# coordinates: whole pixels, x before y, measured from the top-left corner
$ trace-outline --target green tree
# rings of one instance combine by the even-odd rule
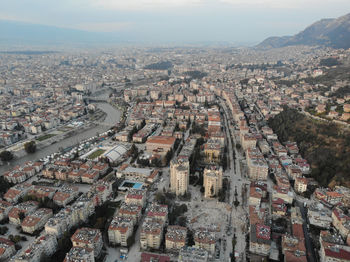
[[[221,188],[218,192],[219,203],[220,202],[224,202],[225,200],[225,191],[222,189]]]
[[[0,154],[0,159],[5,162],[11,161],[14,157],[12,153],[12,152],[5,150],[6,151],[2,151]]]
[[[178,219],[178,225],[185,227],[187,226],[187,218],[184,216],[180,216]]]
[[[0,176],[0,193],[2,194],[6,192],[7,192],[7,191],[11,186],[9,182],[2,176]]]
[[[221,160],[221,164],[223,168],[224,172],[227,168],[227,163],[228,165],[227,161],[227,157],[224,153],[224,155],[222,155]]]
[[[138,130],[136,126],[134,126],[132,130],[129,132],[128,136],[128,140],[131,141],[132,141],[133,136]]]
[[[188,232],[187,239],[187,245],[190,246],[194,246],[194,244],[195,246],[194,235],[193,231],[189,230]]]
[[[213,196],[214,196],[214,189],[213,184],[210,189],[210,195]]]
[[[106,217],[98,217],[96,220],[96,222],[94,226],[94,228],[97,228],[102,230],[102,228],[103,230],[106,222]]]
[[[151,161],[152,166],[159,167],[163,166],[162,165],[162,161],[158,158],[153,158]]]
[[[133,234],[129,237],[127,239],[127,247],[131,248],[130,247],[135,243],[135,233]]]
[[[157,192],[155,196],[156,203],[157,202],[160,204],[165,204],[166,202],[166,198],[164,194],[160,192]]]
[[[23,221],[25,217],[25,213],[23,212],[19,212],[18,216],[21,222]]]
[[[24,148],[27,153],[32,154],[36,152],[36,145],[35,141],[31,141],[29,142],[28,142],[24,144]]]
[[[5,227],[0,227],[0,235],[5,235],[8,231],[9,230],[8,227],[4,226]]]
[[[136,144],[133,144],[130,150],[130,154],[133,156],[138,154],[138,148],[134,145]]]
[[[165,157],[167,165],[168,164],[169,164],[173,156],[173,151],[171,148],[167,153]]]
[[[59,239],[58,240],[58,250],[59,250],[65,255],[69,251],[72,246],[72,244],[70,238],[70,234],[67,230],[67,232],[65,232],[63,236]],[[59,261],[61,261],[60,259]]]
[[[146,124],[146,122],[144,118],[141,123],[141,125],[139,129],[142,129]]]

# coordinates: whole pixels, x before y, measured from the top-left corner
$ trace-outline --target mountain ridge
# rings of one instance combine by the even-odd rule
[[[350,48],[350,13],[337,18],[330,18],[322,19],[314,23],[307,27],[302,31],[298,33],[293,36],[271,37],[264,40],[256,46],[256,48],[263,49],[278,48],[287,46],[298,45],[311,45],[326,46],[336,48],[342,48],[346,49]]]

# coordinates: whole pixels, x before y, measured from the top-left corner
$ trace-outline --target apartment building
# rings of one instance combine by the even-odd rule
[[[73,247],[72,247],[68,253],[67,253],[63,262],[76,262],[80,261],[87,262],[95,262],[94,254],[94,250],[91,248]]]
[[[64,185],[60,187],[58,193],[57,191],[53,197],[53,200],[57,205],[65,207],[67,204],[71,202],[78,197],[79,194],[78,187]]]
[[[15,170],[13,171],[5,172],[3,175],[4,178],[9,182],[14,184],[23,183],[27,178],[27,177],[26,173],[21,170]]]
[[[249,133],[241,135],[241,144],[244,151],[248,149],[249,148],[255,148],[257,143],[257,140],[256,135]]]
[[[142,207],[144,207],[146,202],[146,190],[142,189],[129,189],[129,190],[125,196],[125,203],[130,204],[138,205]]]
[[[150,153],[159,155],[163,157],[167,154],[166,153],[172,149],[173,149],[176,139],[175,137],[163,136],[152,136],[148,138],[146,142],[146,151]]]
[[[218,163],[220,160],[222,152],[222,147],[219,141],[213,140],[208,140],[206,144],[204,144],[204,150],[205,160],[209,163]]]
[[[51,209],[44,208],[40,208],[35,211],[29,215],[25,217],[21,224],[22,230],[27,233],[32,234],[37,231],[44,227],[44,226],[49,219],[53,216],[53,213]]]
[[[136,181],[144,182],[150,176],[154,170],[149,168],[138,168],[130,166],[127,164],[123,164],[118,170],[116,173],[117,178],[118,177],[122,177],[129,180]]]
[[[48,257],[52,256],[56,251],[58,247],[58,245],[56,237],[52,235],[43,234],[34,240],[28,247],[24,249],[19,253],[11,260],[14,262],[40,262],[45,256]]]
[[[19,184],[12,187],[4,194],[3,198],[7,201],[11,203],[17,203],[19,198],[22,197],[28,193],[28,191],[32,189],[33,188],[32,184],[26,183],[21,183],[23,184]]]
[[[320,255],[320,261],[325,262],[343,262],[350,261],[350,247],[345,245],[342,245],[330,243],[323,241],[321,242]]]
[[[195,245],[197,248],[201,248],[207,251],[211,254],[214,254],[215,252],[215,248],[216,240],[215,233],[210,231],[206,228],[199,228],[195,230],[194,237]]]
[[[147,208],[145,212],[147,217],[150,217],[162,220],[162,221],[166,222],[168,217],[168,206],[166,205],[161,205],[154,202],[153,201]]]
[[[294,188],[296,192],[301,193],[305,192],[307,189],[308,182],[307,178],[301,177],[297,178],[295,180]]]
[[[54,235],[58,238],[60,238],[63,234],[65,232],[70,229],[73,225],[72,214],[72,209],[71,209],[67,207],[61,210],[51,218],[49,219],[45,225],[45,231],[47,234]]]
[[[144,221],[141,227],[140,241],[140,245],[142,249],[152,248],[155,249],[159,249],[162,239],[164,227],[165,222],[161,219],[159,219],[155,217],[149,217],[147,216]]]
[[[221,119],[219,111],[214,111],[216,112],[208,112],[208,131],[211,135],[211,133],[220,132],[221,130]]]
[[[112,244],[119,244],[122,246],[128,246],[128,239],[133,233],[133,229],[135,221],[134,221],[132,217],[118,216],[118,215],[113,218],[113,219],[108,229],[108,235],[109,243]]]
[[[25,201],[27,202],[23,202],[13,207],[10,211],[8,216],[9,218],[9,222],[12,224],[16,225],[20,225],[21,223],[21,219],[20,214],[23,214],[23,217],[27,216],[32,213],[39,207],[39,203],[35,201]]]
[[[94,257],[98,257],[101,251],[103,244],[102,235],[99,229],[89,228],[84,227],[86,228],[81,228],[76,230],[76,231],[71,238],[72,243],[74,247],[89,248],[94,250]]]
[[[289,235],[285,234],[287,235],[283,235],[282,240],[282,252],[285,257],[284,261],[287,262],[298,261],[303,262],[307,262],[306,254],[306,250],[304,240],[301,240],[296,237]]]
[[[270,227],[265,225],[257,224],[255,225],[251,225],[250,230],[250,240],[249,251],[252,253],[261,255],[265,256],[269,255],[271,242],[271,236],[270,238],[271,232]]]
[[[257,187],[251,185],[250,187],[249,196],[249,205],[258,206],[260,206],[261,200],[263,196],[263,192],[262,192],[261,188]]]
[[[2,200],[0,200],[0,221],[1,221],[7,218],[8,216],[9,211],[13,208],[12,204],[6,201]]]
[[[209,166],[204,169],[203,178],[203,185],[205,190],[204,195],[205,198],[209,198],[217,196],[219,192],[222,188],[222,180],[223,172],[222,167],[216,166]]]
[[[56,191],[57,190],[51,187],[41,186],[34,186],[34,188],[28,191],[28,195],[31,196],[35,197],[37,199],[42,199],[47,198],[52,199]]]
[[[266,161],[264,160],[256,159],[251,161],[248,167],[248,177],[254,180],[267,180],[268,172],[268,166]]]
[[[73,203],[70,207],[72,211],[72,224],[76,224],[81,221],[87,221],[88,217],[94,213],[95,209],[94,203],[91,197],[88,197],[87,195],[83,195],[78,198],[78,200]]]
[[[253,180],[265,180],[267,179],[268,171],[269,167],[260,150],[254,147],[251,147],[246,150],[247,161],[248,171],[248,176]]]
[[[332,223],[332,212],[328,208],[321,204],[317,202],[315,202],[308,205],[308,211],[307,216],[310,224],[318,227],[325,228],[330,228]]]
[[[115,138],[117,141],[128,142],[129,134],[130,133],[126,130],[122,130],[124,131],[118,132],[115,136]]]
[[[166,249],[171,250],[179,250],[183,247],[184,247],[186,243],[187,229],[186,227],[176,226],[178,225],[167,226],[167,231],[165,237],[166,243]]]
[[[92,184],[97,181],[100,175],[101,174],[97,171],[91,169],[87,171],[82,174],[81,179],[82,183],[85,183]]]
[[[142,252],[141,255],[141,262],[169,262],[171,261],[169,256],[161,254],[152,253]]]
[[[99,180],[91,186],[89,191],[87,192],[87,196],[90,197],[92,197],[93,202],[95,206],[100,206],[113,196],[112,182],[102,181],[104,180]]]
[[[343,212],[340,208],[337,207],[333,209],[332,214],[332,222],[333,226],[337,229],[340,235],[345,239],[350,235],[350,217]]]
[[[118,216],[125,217],[131,217],[133,220],[136,225],[139,221],[141,217],[142,213],[142,206],[133,204],[129,204],[123,201],[117,213]]]
[[[170,190],[176,194],[177,196],[186,194],[188,190],[189,180],[189,163],[188,158],[184,157],[184,158],[175,157],[177,158],[172,159],[170,163]]]
[[[0,261],[6,261],[10,258],[16,253],[15,244],[11,241],[5,238],[1,237],[0,238]]]

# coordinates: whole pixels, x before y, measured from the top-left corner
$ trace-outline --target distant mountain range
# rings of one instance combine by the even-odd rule
[[[346,49],[350,48],[350,13],[335,19],[323,19],[309,26],[301,32],[293,36],[274,37],[270,37],[266,39],[256,46],[258,48],[267,49],[272,48],[276,48],[294,45],[313,45],[326,46],[336,48],[342,48]]]
[[[3,51],[7,52],[11,50],[19,50],[28,52],[27,47],[43,48],[39,50],[51,49],[54,48],[56,50],[73,47],[98,47],[105,46],[109,47],[120,44],[143,44],[147,45],[162,44],[186,44],[205,47],[206,46],[222,46],[222,47],[235,45],[236,46],[251,46],[253,42],[246,42],[242,41],[233,43],[229,42],[213,41],[209,39],[206,41],[173,42],[160,39],[156,42],[147,38],[147,34],[133,31],[107,32],[95,32],[44,25],[13,21],[0,19],[0,52]]]
[[[4,20],[0,20],[0,45],[7,45],[11,44],[20,45],[47,45],[84,44],[111,43],[119,42],[119,38],[114,34],[91,32],[81,30],[62,28],[51,26],[34,24]]]
[[[64,28],[13,21],[5,20],[0,20],[0,50],[8,51],[7,47],[20,46],[70,46],[91,46],[112,45],[120,43],[140,43],[142,37],[132,32],[105,33],[99,32],[91,32],[80,30]],[[275,48],[293,45],[314,45],[329,46],[335,48],[350,48],[350,13],[336,19],[323,19],[311,25],[301,32],[293,36],[273,37],[268,38],[255,47],[263,49]]]

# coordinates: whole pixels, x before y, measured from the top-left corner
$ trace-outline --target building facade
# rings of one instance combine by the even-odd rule
[[[204,195],[205,198],[211,198],[217,196],[219,192],[222,188],[222,181],[223,171],[221,167],[215,166],[210,166],[206,168],[205,167],[203,176],[204,180],[203,181],[203,185],[205,190]]]

